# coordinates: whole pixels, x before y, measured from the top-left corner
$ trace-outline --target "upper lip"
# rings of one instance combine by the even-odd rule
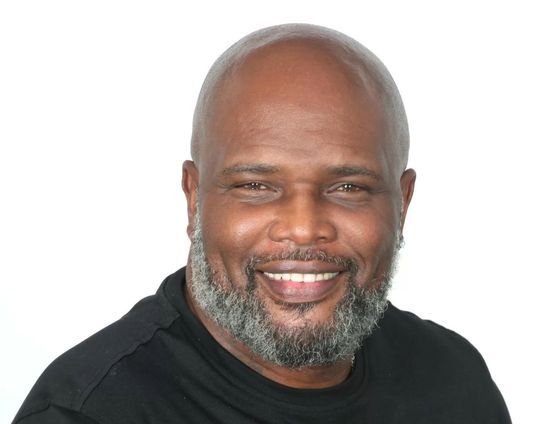
[[[257,271],[273,273],[301,273],[305,274],[316,273],[325,273],[340,272],[344,271],[344,268],[335,264],[317,261],[300,261],[285,260],[281,261],[271,262],[265,264],[257,265]]]

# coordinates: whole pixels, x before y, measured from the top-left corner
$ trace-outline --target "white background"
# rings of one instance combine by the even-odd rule
[[[335,28],[363,42],[385,62],[400,87],[409,115],[412,139],[411,164],[418,172],[417,186],[407,223],[401,265],[391,297],[397,306],[436,321],[464,335],[482,352],[516,423],[549,423],[548,404],[548,283],[548,165],[550,75],[548,14],[540,2],[472,1],[279,1],[275,2],[51,1],[3,1],[0,6],[0,290],[0,422],[9,422],[42,370],[59,354],[125,313],[137,300],[154,292],[164,277],[186,263],[187,249],[185,202],[179,187],[181,163],[188,155],[192,110],[204,75],[215,58],[234,41],[259,27],[288,22],[311,22]]]

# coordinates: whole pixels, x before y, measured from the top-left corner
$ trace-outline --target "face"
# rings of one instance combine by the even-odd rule
[[[311,70],[304,79],[285,74],[267,66],[226,85],[213,113],[214,123],[209,126],[198,164],[186,164],[184,186],[188,199],[193,243],[191,288],[197,300],[200,289],[198,281],[217,290],[219,296],[212,304],[228,303],[229,298],[245,299],[241,304],[257,311],[254,320],[262,322],[273,340],[286,336],[311,350],[313,333],[324,339],[342,331],[337,322],[348,322],[351,314],[358,333],[354,339],[359,340],[370,331],[385,305],[385,294],[412,189],[414,178],[395,169],[394,150],[388,138],[388,125],[383,109],[372,95],[358,94],[353,84],[329,73],[314,75]],[[252,319],[242,312],[238,326],[243,326]],[[219,325],[227,326],[228,314],[217,320]],[[251,340],[242,340],[258,353]],[[206,302],[199,301],[199,308],[208,309]],[[356,349],[359,342],[354,342],[347,349]],[[237,312],[237,304],[225,308]],[[331,356],[335,361],[342,352]]]

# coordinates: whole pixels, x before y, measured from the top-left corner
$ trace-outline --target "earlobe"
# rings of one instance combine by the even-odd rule
[[[402,206],[400,222],[401,234],[403,231],[406,215],[411,201],[413,196],[416,178],[416,172],[412,169],[407,169],[402,175],[400,181],[401,190],[402,196]]]
[[[198,193],[199,173],[193,161],[188,160],[184,162],[182,172],[182,188],[185,194],[187,202],[188,222],[187,231],[189,236],[192,234],[193,228],[192,228],[195,216],[197,212]]]

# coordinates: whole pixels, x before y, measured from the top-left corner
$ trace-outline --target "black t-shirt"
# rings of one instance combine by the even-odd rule
[[[480,355],[467,341],[455,333],[390,305],[374,334],[365,340],[364,347],[357,355],[351,376],[339,386],[323,389],[292,389],[267,379],[246,366],[221,347],[190,312],[183,298],[186,271],[182,269],[165,279],[155,295],[144,299],[122,318],[56,359],[41,376],[13,421],[19,424],[39,424],[214,423],[299,423],[444,424],[491,423],[505,424],[511,422],[505,404]]]

